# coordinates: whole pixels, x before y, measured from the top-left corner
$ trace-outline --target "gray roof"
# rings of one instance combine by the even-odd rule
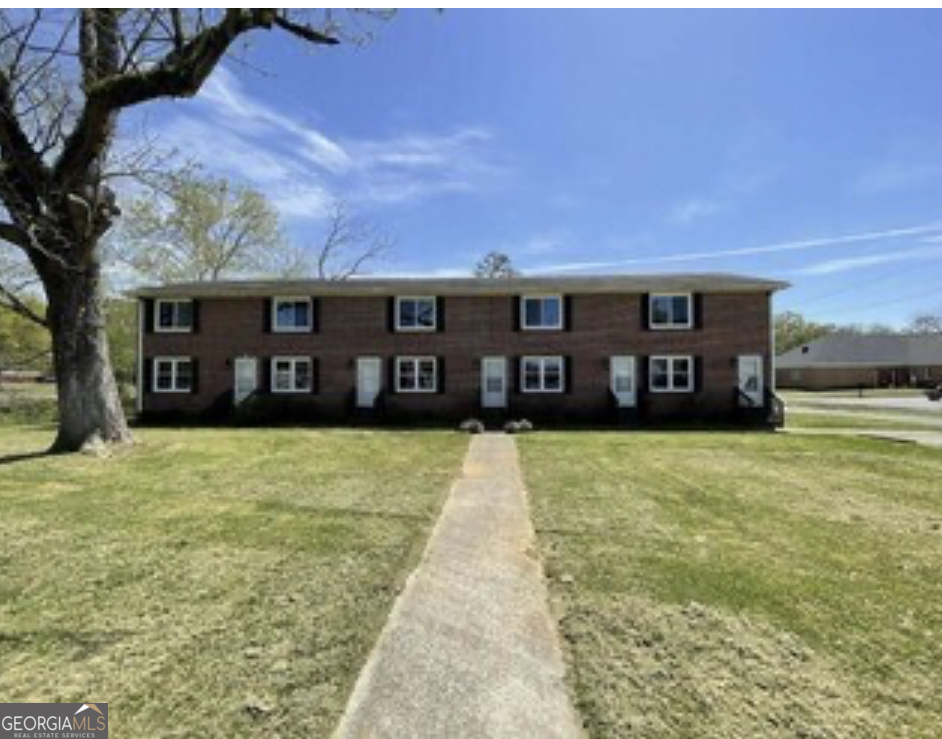
[[[776,367],[782,369],[802,369],[820,367],[852,367],[907,366],[929,366],[942,365],[942,335],[863,334],[837,333],[820,338],[779,355],[776,361]]]
[[[498,295],[524,293],[561,292],[574,294],[599,293],[641,293],[659,291],[732,293],[741,292],[773,292],[788,287],[788,283],[752,277],[717,273],[696,274],[666,274],[560,277],[547,276],[491,279],[471,278],[357,278],[345,281],[315,280],[262,280],[193,282],[141,287],[128,293],[137,297],[260,297],[306,295],[393,295],[406,293],[440,295]]]

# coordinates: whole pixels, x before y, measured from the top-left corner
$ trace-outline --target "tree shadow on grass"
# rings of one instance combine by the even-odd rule
[[[48,449],[38,451],[4,455],[0,456],[0,466],[3,466],[20,462],[24,462],[44,457],[51,456],[51,454]]]

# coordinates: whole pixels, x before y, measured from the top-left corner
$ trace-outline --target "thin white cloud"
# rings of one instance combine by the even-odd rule
[[[703,198],[693,198],[677,204],[671,210],[669,214],[669,220],[680,225],[685,225],[714,216],[726,210],[726,204],[722,201]]]
[[[930,257],[942,255],[942,248],[930,248],[922,247],[913,249],[827,260],[810,265],[791,271],[790,274],[806,276],[827,276],[873,266],[924,259]]]
[[[382,138],[361,139],[331,135],[298,117],[286,114],[249,96],[239,79],[226,69],[220,67],[208,81],[193,105],[170,120],[159,133],[165,142],[213,172],[245,180],[266,194],[286,217],[320,219],[331,201],[341,199],[357,204],[403,204],[442,194],[480,191],[506,173],[505,168],[494,160],[490,132],[472,126],[441,133],[409,132]]]
[[[426,270],[426,269],[413,271],[409,270],[398,270],[386,271],[380,270],[372,273],[367,278],[374,277],[408,279],[437,278],[467,278],[472,276],[472,269],[448,268],[437,268],[439,269]]]
[[[930,224],[845,235],[780,242],[758,246],[651,257],[627,258],[618,260],[573,262],[541,265],[534,267],[532,271],[543,272],[575,272],[647,265],[682,263],[736,257],[745,257],[807,250],[871,242],[903,237],[933,234],[938,234],[942,229],[942,221]]]
[[[523,256],[544,256],[561,250],[565,248],[566,239],[559,235],[555,234],[538,234],[525,241],[520,248],[519,253]],[[510,253],[512,257],[514,253],[512,249]]]
[[[351,166],[351,159],[343,147],[318,130],[280,113],[269,107],[251,99],[244,92],[238,79],[224,67],[220,67],[209,79],[200,94],[199,98],[217,109],[218,116],[257,133],[265,133],[275,129],[295,137],[300,145],[298,153],[312,163],[334,172],[343,172]]]

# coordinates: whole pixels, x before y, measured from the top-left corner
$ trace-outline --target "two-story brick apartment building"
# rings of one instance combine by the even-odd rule
[[[773,399],[771,298],[785,283],[725,274],[475,279],[360,279],[348,281],[258,281],[190,283],[140,289],[139,410],[145,417],[167,413],[220,411],[250,401],[290,409],[292,417],[336,422],[350,417],[453,420],[486,414],[560,421],[597,422],[634,418],[641,422],[675,418],[766,418]]]

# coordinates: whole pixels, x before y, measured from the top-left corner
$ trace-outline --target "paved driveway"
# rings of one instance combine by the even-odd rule
[[[804,394],[800,397],[790,401],[789,405],[794,407],[803,406],[810,406],[844,407],[850,409],[874,409],[904,411],[916,411],[929,414],[937,415],[942,419],[942,402],[933,402],[923,395],[894,397],[858,397]]]

